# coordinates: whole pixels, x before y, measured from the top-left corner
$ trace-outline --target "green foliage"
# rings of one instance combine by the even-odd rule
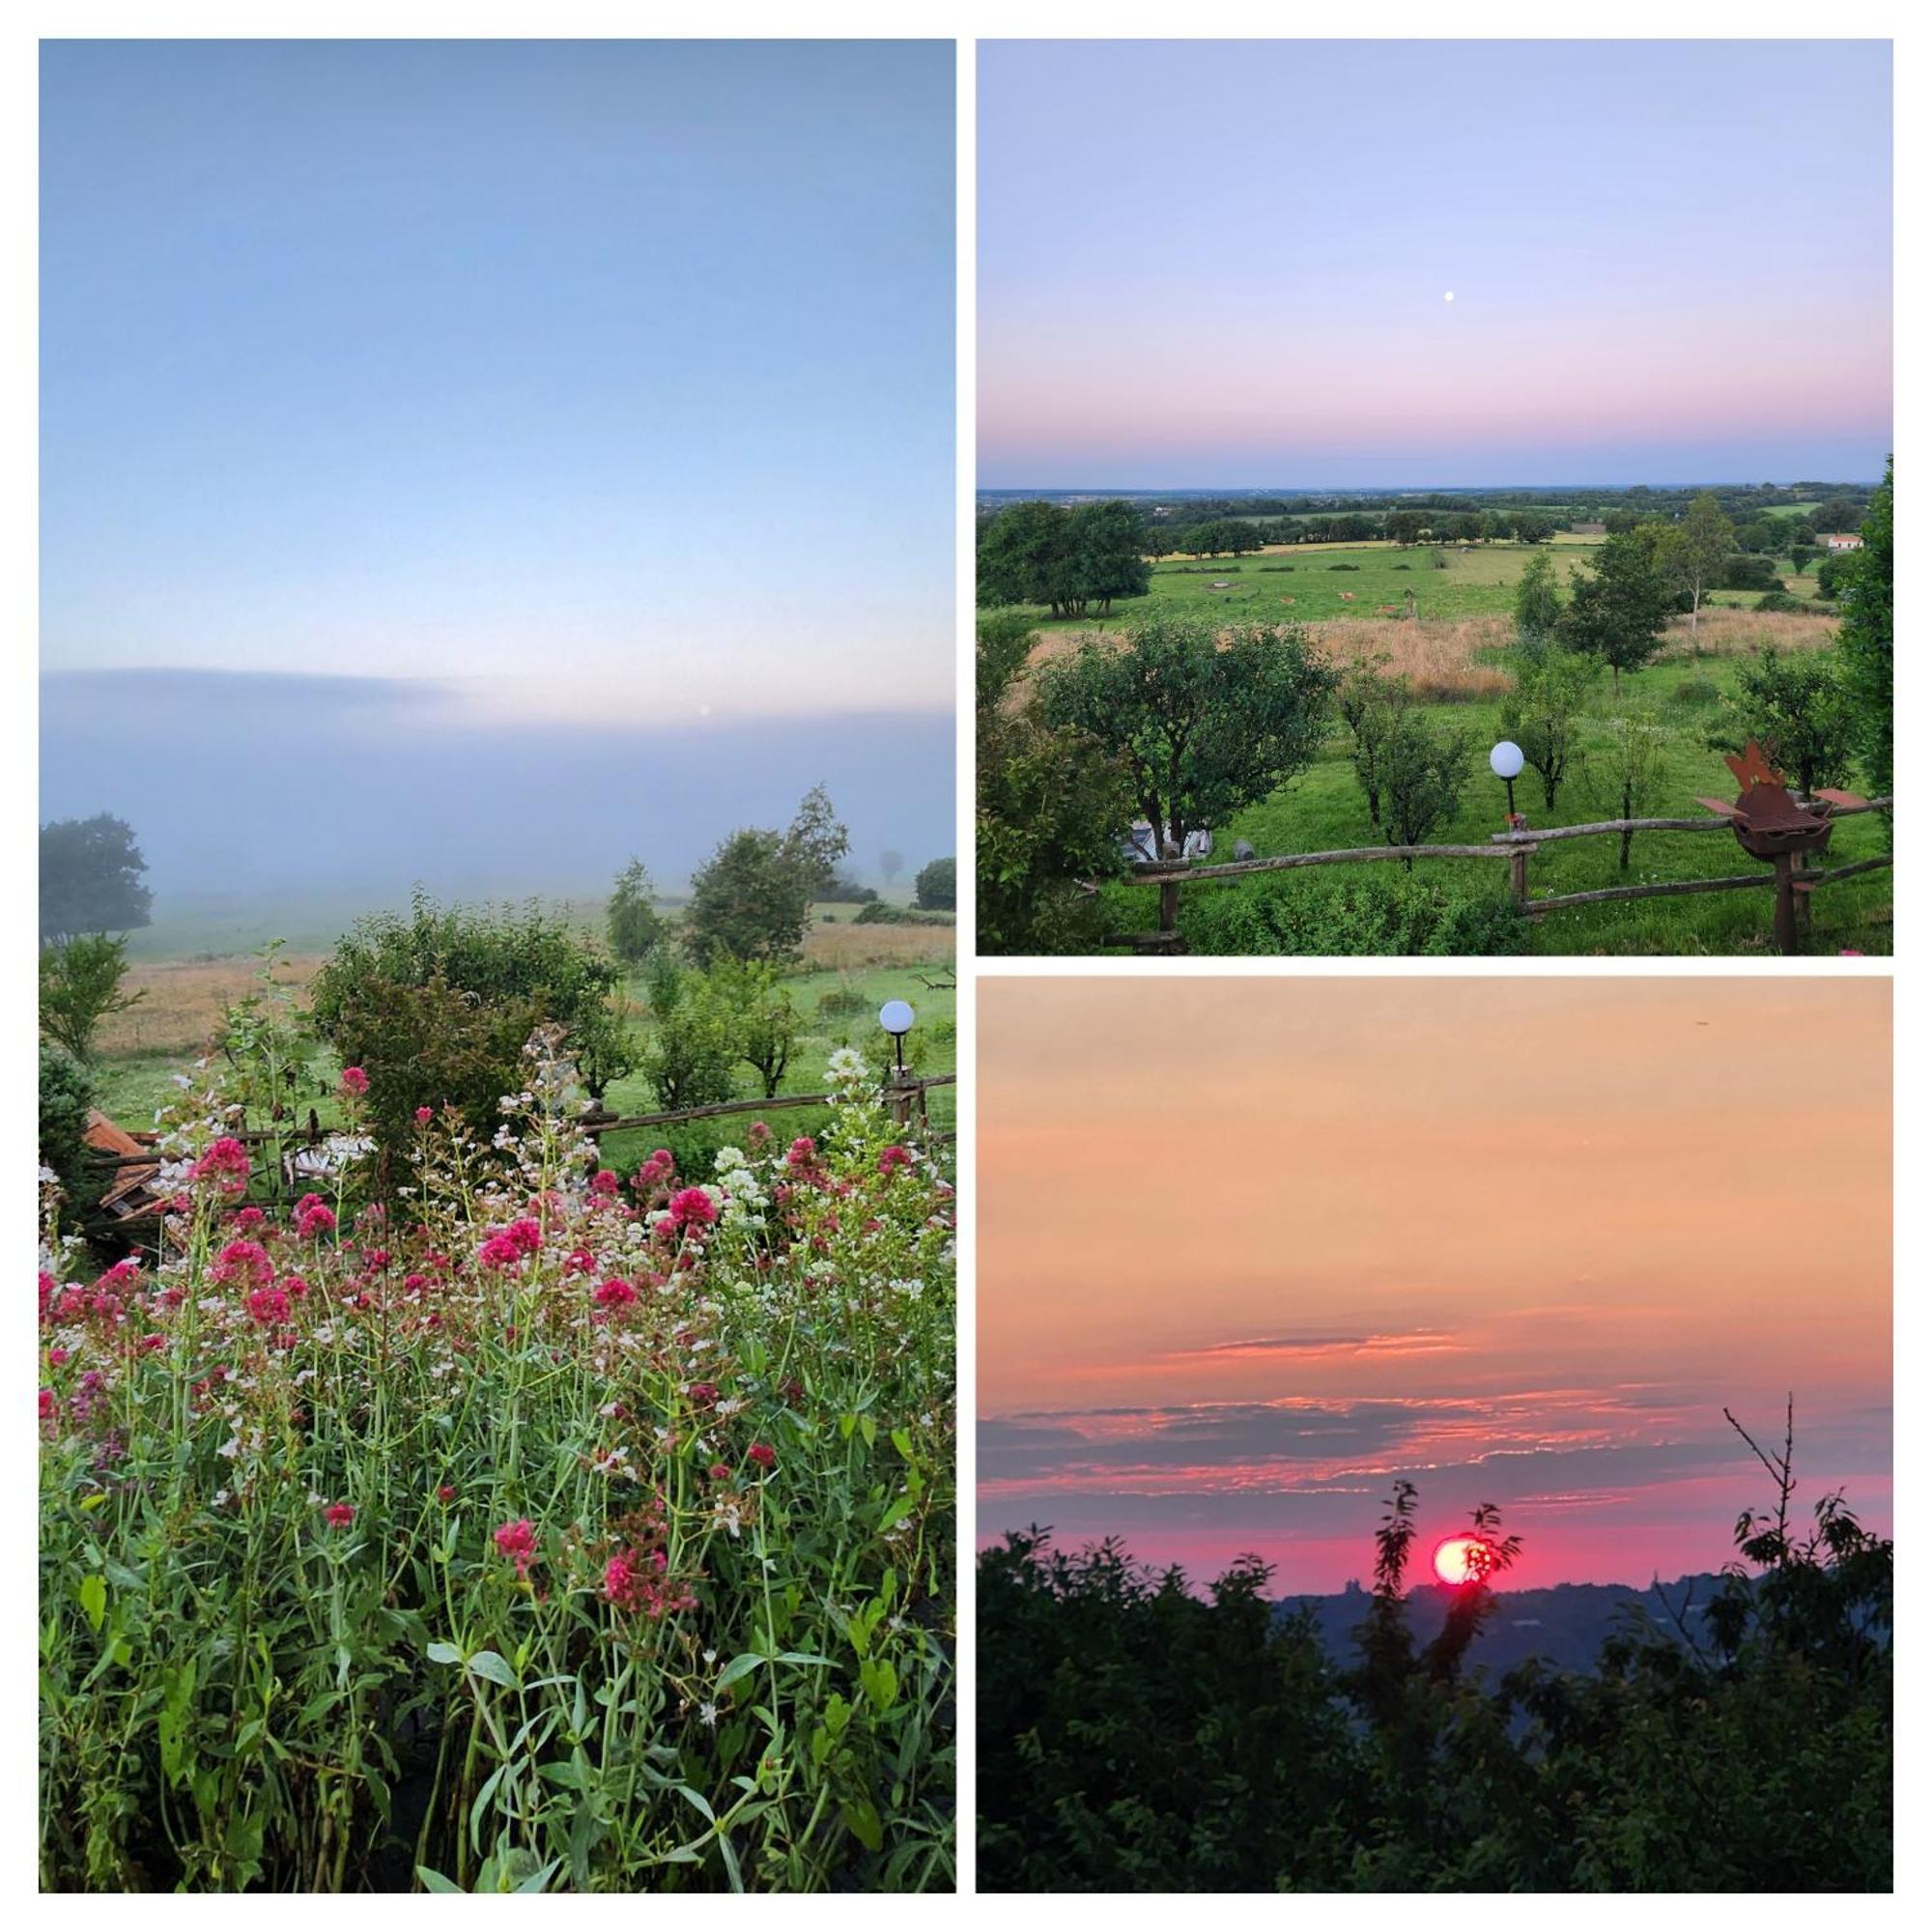
[[[1116,598],[1145,595],[1150,582],[1141,519],[1129,502],[1114,500],[1065,508],[1041,501],[1012,504],[989,520],[980,532],[977,551],[978,601],[986,606],[1046,605],[1055,617],[1080,617],[1093,609],[1104,613]]]
[[[1642,526],[1650,544],[1653,565],[1669,590],[1688,599],[1694,631],[1704,592],[1720,582],[1728,582],[1727,570],[1743,561],[1732,555],[1736,531],[1733,523],[1724,515],[1714,493],[1705,490],[1692,499],[1680,522],[1673,524],[1659,522]],[[1763,582],[1774,582],[1769,560],[1762,561]]]
[[[1434,724],[1418,711],[1406,710],[1388,728],[1378,753],[1384,814],[1382,829],[1390,845],[1414,845],[1424,843],[1436,827],[1454,818],[1470,767],[1475,744],[1469,734],[1458,726]]]
[[[1091,951],[1102,935],[1102,911],[1091,884],[1117,876],[1122,868],[1121,840],[1135,807],[1126,761],[1093,733],[1074,725],[1048,725],[1037,692],[1020,680],[1036,637],[1026,611],[995,611],[980,615],[976,668],[976,908],[980,947],[988,952],[1040,954]]]
[[[1891,1861],[1891,1544],[1867,1533],[1835,1495],[1820,1503],[1810,1536],[1799,1536],[1784,1509],[1739,1524],[1739,1562],[1696,1624],[1645,1615],[1605,1643],[1595,1674],[1563,1674],[1533,1661],[1494,1680],[1468,1667],[1469,1644],[1499,1604],[1495,1583],[1520,1553],[1488,1504],[1473,1513],[1481,1575],[1449,1596],[1436,1635],[1420,1642],[1409,1622],[1415,1491],[1398,1482],[1376,1538],[1375,1580],[1348,1666],[1326,1654],[1310,1616],[1269,1600],[1270,1567],[1247,1557],[1200,1594],[1178,1570],[1151,1576],[1112,1540],[1070,1555],[1037,1528],[981,1553],[978,1583],[980,1885],[990,1891],[1812,1892],[1889,1889]]]
[[[145,994],[124,992],[122,984],[127,970],[126,938],[100,933],[78,933],[40,950],[40,1031],[83,1063],[94,1059],[96,1036],[103,1020],[137,1004]]]
[[[1126,757],[1141,811],[1178,848],[1191,829],[1222,826],[1239,810],[1264,798],[1310,763],[1320,747],[1337,676],[1298,627],[1247,624],[1222,630],[1209,619],[1169,609],[1152,611],[1130,625],[1122,645],[1090,639],[1044,671],[1039,679],[1042,712],[1049,726],[1074,728]]]
[[[799,1015],[777,967],[768,961],[739,962],[726,959],[716,962],[709,972],[708,997],[728,1022],[729,1037],[735,1041],[738,1058],[758,1074],[764,1097],[777,1094],[799,1040]]]
[[[1529,560],[1518,582],[1513,608],[1518,637],[1524,640],[1546,639],[1554,633],[1563,608],[1557,584],[1555,566],[1549,552],[1538,551]]]
[[[1335,707],[1349,734],[1349,757],[1365,798],[1371,826],[1381,827],[1383,792],[1387,777],[1386,759],[1389,741],[1415,699],[1406,675],[1386,673],[1387,654],[1355,658],[1338,680]]]
[[[1846,556],[1839,603],[1843,613],[1837,649],[1853,741],[1865,773],[1877,794],[1889,793],[1892,784],[1893,616],[1892,463],[1889,460],[1884,483],[1874,495],[1861,528],[1864,548]]]
[[[1718,582],[1719,587],[1730,589],[1771,591],[1779,588],[1779,581],[1773,557],[1739,554],[1726,558]]]
[[[43,1039],[39,1051],[39,1112],[38,1151],[40,1163],[54,1175],[70,1207],[69,1222],[83,1223],[105,1184],[99,1169],[89,1170],[84,1137],[88,1116],[96,1098],[93,1079],[85,1065],[63,1047]]]
[[[627,966],[639,965],[666,944],[669,929],[668,923],[657,907],[650,880],[641,861],[633,857],[617,877],[607,910],[607,932],[612,955]]]
[[[660,1109],[668,1112],[714,1104],[733,1097],[733,1070],[741,1057],[737,1010],[727,990],[729,954],[720,964],[725,970],[709,972],[680,966],[668,953],[660,953],[648,964],[647,977],[652,1028],[639,1069],[651,1086]]]
[[[617,969],[580,935],[537,906],[443,907],[418,893],[408,916],[381,912],[359,921],[319,971],[310,987],[314,1021],[344,1065],[360,1065],[368,1075],[367,1121],[388,1160],[414,1143],[416,1108],[455,1106],[473,1133],[489,1137],[500,1096],[518,1090],[524,1047],[540,1025],[562,1028],[565,1051],[608,1063],[616,1051],[609,1004]]]
[[[1667,768],[1668,733],[1651,712],[1619,714],[1608,721],[1608,751],[1594,762],[1593,773],[1600,798],[1612,815],[1626,819],[1655,816],[1663,799]],[[1619,870],[1628,871],[1634,834],[1627,829],[1620,837]]]
[[[150,923],[153,895],[141,880],[147,867],[129,825],[112,814],[100,813],[89,818],[53,821],[39,828],[39,928],[42,945],[57,945],[80,933],[126,932]]]
[[[1707,740],[1713,749],[1737,753],[1753,737],[1802,794],[1810,795],[1819,787],[1841,784],[1849,775],[1854,753],[1855,722],[1835,662],[1824,654],[1797,653],[1782,656],[1767,645],[1758,657],[1740,665],[1736,691],[1727,696]]]
[[[1237,887],[1183,893],[1179,925],[1191,952],[1227,955],[1415,956],[1479,956],[1521,953],[1529,948],[1528,924],[1507,896],[1472,897],[1385,864],[1321,875],[1275,871],[1244,881]]]
[[[788,830],[746,829],[730,835],[694,877],[692,900],[684,923],[685,942],[692,957],[701,965],[718,956],[789,963],[799,958],[813,900],[836,885],[836,865],[848,849],[849,840],[821,786],[807,796]]]
[[[951,856],[929,862],[917,875],[915,885],[915,903],[922,909],[932,911],[951,911],[956,908],[956,860]]]
[[[1609,666],[1618,691],[1623,673],[1646,666],[1661,648],[1673,594],[1654,564],[1652,550],[1641,531],[1608,536],[1588,567],[1574,579],[1572,596],[1558,628],[1566,644]]]
[[[1541,780],[1546,809],[1553,811],[1562,781],[1581,753],[1584,731],[1583,711],[1597,667],[1594,661],[1568,650],[1533,647],[1520,654],[1516,685],[1498,710],[1500,735],[1519,744],[1527,766]]]

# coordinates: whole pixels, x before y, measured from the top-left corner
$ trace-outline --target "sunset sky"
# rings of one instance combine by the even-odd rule
[[[980,53],[980,479],[983,487],[1307,487],[1877,479],[1890,442],[1890,51],[1886,42],[1284,42],[981,43]]]
[[[1723,1420],[1726,1405],[1763,1439],[1781,1433],[1786,1390],[1796,1393],[1803,1503],[1839,1485],[1869,1523],[1890,1529],[1889,982],[1882,980],[1516,979],[997,980],[980,985],[979,1373],[980,1534],[1039,1522],[1067,1545],[1118,1533],[1137,1557],[1208,1577],[1247,1549],[1274,1560],[1281,1593],[1332,1591],[1371,1569],[1370,1536],[1394,1478],[1416,1481],[1427,1540],[1489,1499],[1528,1541],[1518,1582],[1646,1581],[1722,1564],[1737,1512],[1767,1500],[1764,1477]]]

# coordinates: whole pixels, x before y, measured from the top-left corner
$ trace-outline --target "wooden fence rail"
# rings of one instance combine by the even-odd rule
[[[1734,820],[1714,814],[1689,818],[1628,818],[1543,829],[1512,829],[1492,834],[1488,844],[1387,845],[1272,856],[1209,865],[1186,865],[1171,860],[1136,863],[1128,867],[1131,882],[1159,888],[1158,930],[1111,935],[1103,944],[1144,952],[1173,953],[1184,950],[1178,928],[1180,888],[1188,884],[1230,880],[1271,871],[1392,860],[1505,858],[1510,864],[1510,894],[1527,917],[1583,905],[1743,889],[1776,889],[1778,899],[1776,927],[1781,951],[1794,952],[1810,895],[1822,885],[1891,865],[1889,853],[1828,869],[1813,869],[1786,855],[1754,873],[1624,886],[1536,898],[1529,894],[1528,864],[1538,846],[1556,840],[1644,833],[1733,832]],[[1825,815],[1833,819],[1892,809],[1890,796],[1870,802],[1831,806]]]

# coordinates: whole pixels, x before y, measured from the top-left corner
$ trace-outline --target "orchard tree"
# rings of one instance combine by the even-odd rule
[[[1734,547],[1736,526],[1724,515],[1714,493],[1705,491],[1692,499],[1681,524],[1658,525],[1653,544],[1654,562],[1666,586],[1677,593],[1690,595],[1691,630],[1695,635],[1703,594],[1721,581]]]
[[[1155,610],[1132,624],[1122,644],[1090,639],[1040,678],[1042,710],[1049,725],[1078,729],[1126,758],[1141,810],[1162,839],[1179,850],[1189,830],[1211,828],[1264,798],[1313,762],[1324,732],[1338,675],[1298,627],[1245,624],[1223,631],[1209,619],[1175,610]]]
[[[1567,645],[1610,667],[1614,689],[1620,694],[1621,673],[1648,665],[1662,646],[1673,596],[1654,566],[1651,548],[1640,531],[1607,537],[1586,570],[1573,581],[1571,601],[1562,613],[1557,632]]]
[[[41,952],[39,1019],[42,1033],[82,1063],[93,1062],[97,1035],[103,1020],[137,1004],[146,994],[122,990],[127,965],[125,937],[97,933],[78,933],[56,945],[43,946]]]
[[[613,955],[629,966],[640,964],[665,944],[670,926],[657,907],[649,877],[641,862],[634,857],[618,876],[607,909],[607,931]]]
[[[1547,647],[1524,654],[1514,688],[1499,708],[1498,724],[1501,735],[1519,744],[1525,763],[1541,780],[1546,810],[1554,810],[1559,787],[1581,752],[1583,704],[1598,666],[1591,660],[1570,650]]]
[[[1820,785],[1836,785],[1849,776],[1854,747],[1855,721],[1838,667],[1827,653],[1793,653],[1782,657],[1768,644],[1756,659],[1740,665],[1735,692],[1726,696],[1721,717],[1707,738],[1712,749],[1738,753],[1754,738],[1804,796],[1811,796]]]
[[[1530,557],[1517,585],[1514,601],[1516,627],[1520,639],[1525,640],[1545,639],[1554,634],[1562,610],[1553,558],[1548,553],[1540,551]]]
[[[147,868],[130,825],[114,815],[101,813],[89,818],[52,821],[40,827],[40,938],[43,945],[57,945],[82,933],[125,933],[151,923],[152,893],[142,881]]]

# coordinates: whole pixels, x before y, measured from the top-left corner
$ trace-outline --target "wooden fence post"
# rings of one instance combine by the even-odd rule
[[[1177,950],[1180,883],[1178,878],[1161,882],[1159,889],[1158,925],[1163,952]]]
[[[1510,859],[1510,890],[1514,900],[1520,909],[1527,903],[1528,895],[1527,868],[1531,848],[1526,842],[1511,850]]]

